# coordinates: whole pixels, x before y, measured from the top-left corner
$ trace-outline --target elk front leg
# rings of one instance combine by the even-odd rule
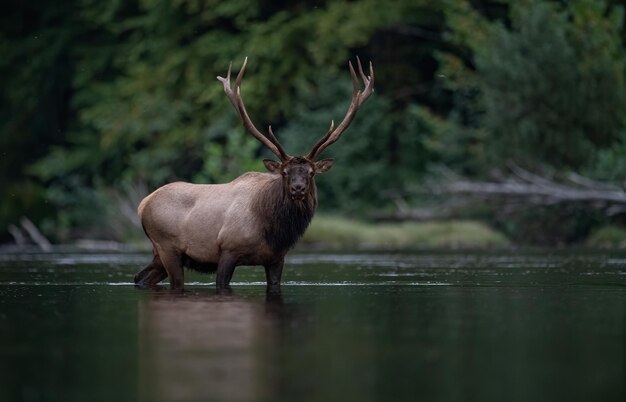
[[[284,265],[284,257],[279,260],[271,264],[265,265],[266,278],[267,282],[267,286],[268,290],[280,290],[281,278]]]
[[[231,280],[236,266],[237,258],[227,253],[223,253],[220,257],[218,264],[216,275],[216,284],[217,288],[225,288],[229,286]]]

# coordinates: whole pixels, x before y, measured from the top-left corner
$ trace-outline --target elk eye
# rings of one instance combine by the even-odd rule
[[[311,170],[309,173],[310,178],[311,177],[314,176],[314,172],[315,174],[314,170]]]
[[[288,175],[288,173],[286,171],[282,171],[281,173],[283,177],[287,177]]]

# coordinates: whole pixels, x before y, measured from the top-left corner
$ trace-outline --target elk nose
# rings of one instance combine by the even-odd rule
[[[303,192],[304,190],[304,185],[299,183],[292,185],[292,191],[297,192]]]

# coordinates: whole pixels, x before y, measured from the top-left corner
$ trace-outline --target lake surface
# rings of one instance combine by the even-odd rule
[[[185,294],[177,295],[163,289],[138,289],[131,284],[134,273],[147,264],[151,257],[139,254],[0,254],[0,401],[478,401],[625,401],[626,331],[626,253],[557,252],[499,252],[426,252],[409,254],[293,254],[287,259],[282,295],[266,295],[263,269],[240,267],[235,272],[232,294],[216,294],[213,277],[187,272]]]

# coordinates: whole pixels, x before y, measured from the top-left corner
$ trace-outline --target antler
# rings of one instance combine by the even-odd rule
[[[335,128],[333,120],[328,131],[315,145],[307,157],[310,160],[315,160],[323,150],[338,140],[342,133],[350,124],[354,118],[361,104],[370,96],[373,91],[374,79],[374,73],[371,60],[369,64],[369,76],[365,75],[359,58],[357,56],[357,62],[360,76],[366,86],[361,92],[359,80],[350,61],[349,66],[354,89],[351,103],[342,122]]]
[[[257,129],[252,122],[247,112],[242,99],[240,86],[245,70],[247,63],[247,56],[238,74],[235,83],[234,91],[231,89],[230,82],[232,63],[230,64],[226,78],[219,76],[216,78],[223,83],[225,93],[239,114],[247,131],[257,139],[284,162],[290,158],[290,157],[284,150],[274,135],[270,126],[269,131],[270,135],[269,138]]]

